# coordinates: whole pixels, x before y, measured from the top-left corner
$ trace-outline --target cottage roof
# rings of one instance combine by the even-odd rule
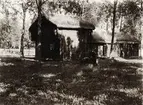
[[[80,29],[81,28],[86,29],[90,29],[94,30],[95,28],[95,26],[91,23],[89,23],[89,22],[76,17],[71,15],[57,14],[54,15],[49,17],[49,16],[44,13],[43,16],[44,20],[47,19],[47,21],[51,22],[52,23],[58,27],[56,28],[63,29],[70,29],[68,30],[76,29]],[[35,21],[31,26],[33,26],[33,24],[37,22],[37,18]]]
[[[116,39],[118,43],[124,42],[128,43],[126,42],[141,42],[133,35],[125,34],[121,33],[117,33],[119,34],[116,34]]]
[[[112,36],[111,32],[108,32],[104,30],[97,28],[93,31],[92,38],[93,36],[93,40],[94,42],[92,43],[111,43]],[[115,33],[114,42],[115,43],[139,43],[139,41],[135,36],[127,34],[124,34],[120,32],[119,33]]]
[[[84,21],[79,18],[74,17],[70,15],[56,14],[58,15],[56,15],[49,17],[49,20],[56,25],[58,26],[56,27],[63,29],[61,28],[65,29],[63,28],[69,29],[73,29],[71,28],[76,29],[82,28],[87,29],[95,29],[95,26],[87,21]]]

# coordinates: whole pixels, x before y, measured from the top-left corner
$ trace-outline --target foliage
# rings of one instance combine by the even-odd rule
[[[50,1],[48,2],[44,5],[46,9],[48,6],[48,10],[47,8],[48,13],[51,13],[49,15],[56,13],[62,13],[66,14],[69,13],[73,15],[76,14],[74,15],[80,16],[82,13],[82,6],[79,1],[69,0],[53,0],[55,1]]]
[[[1,1],[1,5],[0,5],[2,16],[1,14],[0,29],[0,47],[3,48],[9,48],[13,47],[12,45],[13,41],[12,43],[13,39],[12,41],[12,36],[14,33],[13,29],[14,29],[13,25],[12,24],[14,20],[15,22],[15,14],[13,8],[10,10],[11,6],[8,1],[4,0],[6,1]]]
[[[11,26],[7,24],[3,23],[1,23],[0,30],[1,30],[0,33],[0,48],[10,48],[12,46],[11,39],[9,35],[11,31]]]
[[[139,32],[138,31],[140,30],[137,30],[137,26],[140,24],[137,24],[141,22],[141,9],[137,3],[136,1],[128,1],[128,0],[124,2],[119,5],[119,11],[121,12],[121,16],[124,17],[124,23],[123,27],[122,32],[131,34],[132,35],[137,36]]]
[[[82,10],[81,6],[78,2],[72,1],[68,1],[68,3],[66,5],[65,3],[63,9],[65,9],[65,11],[71,13],[75,14],[80,15],[82,14]]]

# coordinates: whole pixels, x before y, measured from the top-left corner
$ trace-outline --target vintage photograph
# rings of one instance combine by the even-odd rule
[[[143,0],[0,0],[0,105],[143,105]]]

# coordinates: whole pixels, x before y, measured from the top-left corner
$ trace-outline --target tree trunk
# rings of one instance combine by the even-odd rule
[[[120,32],[122,30],[122,26],[123,18],[121,15],[120,26],[120,30],[119,28]]]
[[[24,41],[25,29],[25,22],[26,14],[26,10],[23,9],[23,22],[22,33],[20,43],[20,52],[22,59],[24,56]]]
[[[140,37],[141,35],[141,44],[140,47],[141,45],[140,52],[141,54],[140,55],[143,59],[143,37],[142,30],[143,32],[142,25],[143,24],[142,22],[140,26],[142,27],[140,27],[141,33]],[[141,0],[141,12],[143,13],[143,1]],[[142,18],[143,18],[143,17],[142,16]],[[143,15],[143,14],[142,14],[142,15]]]
[[[141,0],[141,11],[143,8],[142,9],[143,6],[143,1]]]
[[[109,22],[108,23],[109,19],[110,18],[107,18],[106,29],[107,33],[108,32]]]
[[[111,54],[113,50],[114,45],[114,41],[115,31],[115,24],[116,20],[115,22],[116,18],[116,11],[117,1],[115,1],[114,4],[113,17],[113,21],[112,34],[111,46],[110,53]]]
[[[41,0],[40,0],[38,6],[38,33],[36,47],[36,61],[37,59],[40,63],[41,61],[41,34],[42,36],[41,29],[41,25],[42,19],[41,8],[42,4]]]

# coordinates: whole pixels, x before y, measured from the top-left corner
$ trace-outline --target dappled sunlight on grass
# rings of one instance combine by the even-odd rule
[[[22,60],[17,58],[11,59],[6,58],[1,60],[1,63],[9,64],[13,65],[4,65],[0,66],[0,104],[9,105],[39,105],[97,105],[141,105],[142,98],[141,100],[143,94],[142,89],[142,78],[143,74],[142,69],[140,64],[133,64],[118,62],[105,62],[105,60],[97,66],[92,64],[83,64],[68,62],[47,62],[43,63],[41,67],[34,62],[26,60]]]
[[[8,85],[9,84],[0,83],[0,93],[6,92],[6,88]]]
[[[55,76],[57,75],[53,74],[49,73],[51,74],[42,74],[41,76],[45,78],[50,78]]]

